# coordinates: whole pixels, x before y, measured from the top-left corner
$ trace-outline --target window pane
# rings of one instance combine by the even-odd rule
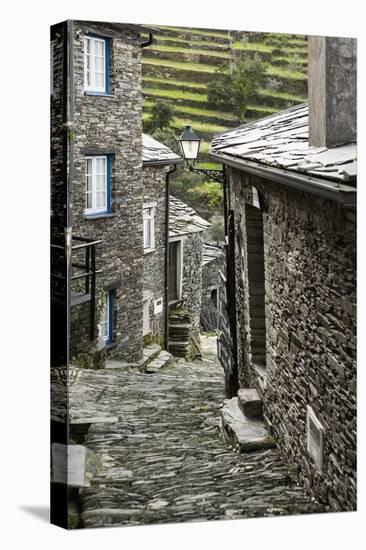
[[[96,72],[95,75],[95,87],[98,89],[104,89],[105,78],[104,77],[104,73]]]
[[[97,72],[104,73],[104,57],[96,56],[95,59],[95,69]]]
[[[90,192],[89,191],[86,195],[86,208],[92,208],[92,193]]]
[[[106,207],[106,195],[105,191],[97,191],[96,194],[96,208],[102,208]]]
[[[90,158],[86,159],[86,173],[87,175],[91,175],[92,173],[92,160],[93,159]]]
[[[146,219],[144,221],[144,248],[148,248],[150,247],[151,239],[151,224],[150,220]]]
[[[104,158],[97,157],[96,160],[96,174],[105,174],[105,169],[106,159]]]

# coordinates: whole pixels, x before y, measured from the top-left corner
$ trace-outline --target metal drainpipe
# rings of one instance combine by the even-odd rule
[[[153,42],[153,34],[151,33],[149,33],[149,37],[148,40],[142,43],[141,44],[141,48],[147,47],[148,46],[152,44]]]
[[[170,188],[170,183],[169,179],[171,174],[176,171],[177,167],[178,166],[174,165],[175,166],[166,173],[165,204],[165,241],[166,245],[165,250],[165,348],[168,352],[169,342],[169,284],[168,280],[169,258],[169,219],[170,193],[169,186]]]

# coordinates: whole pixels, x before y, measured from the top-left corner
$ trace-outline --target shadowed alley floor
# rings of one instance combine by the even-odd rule
[[[219,416],[223,398],[223,373],[215,358],[212,340],[207,340],[205,360],[192,363],[180,361],[153,374],[143,374],[136,371],[116,370],[82,371],[78,382],[71,386],[70,395],[71,410],[80,406],[89,412],[93,409],[102,416],[118,417],[117,422],[92,424],[84,444],[103,458],[102,466],[92,480],[91,487],[81,490],[82,516],[84,527],[94,527],[239,518],[316,512],[322,510],[302,489],[290,480],[287,466],[276,449],[240,455],[227,447],[220,433]]]

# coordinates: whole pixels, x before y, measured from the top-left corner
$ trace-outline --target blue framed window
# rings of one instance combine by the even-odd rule
[[[109,40],[105,38],[91,35],[84,35],[84,89],[86,93],[101,95],[109,95]]]
[[[85,157],[85,215],[90,216],[96,216],[105,214],[111,212],[111,187],[110,183],[111,175],[111,160],[109,155],[94,155]]]
[[[114,322],[114,313],[113,315],[115,296],[115,290],[112,290],[105,293],[104,308],[102,313],[102,317],[99,324],[99,335],[103,340],[105,344],[110,344],[113,342]]]

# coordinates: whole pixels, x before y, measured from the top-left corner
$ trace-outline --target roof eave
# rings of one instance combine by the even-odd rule
[[[244,171],[299,190],[311,193],[342,204],[348,207],[356,207],[357,197],[356,199],[357,192],[356,188],[332,181],[289,171],[284,169],[262,164],[232,156],[224,153],[210,152],[210,157],[219,162]]]
[[[180,158],[176,159],[154,160],[143,160],[143,166],[164,166],[174,164],[181,164],[184,160]]]

